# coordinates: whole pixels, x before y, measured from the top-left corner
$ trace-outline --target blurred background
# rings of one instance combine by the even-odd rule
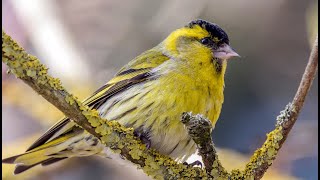
[[[276,116],[294,96],[306,64],[315,36],[318,31],[318,1],[314,0],[301,1],[297,0],[242,0],[230,1],[208,0],[195,1],[191,0],[127,0],[123,1],[107,0],[78,1],[74,0],[35,0],[31,1],[17,0],[2,0],[2,28],[31,54],[35,55],[50,68],[49,73],[61,79],[64,86],[77,97],[83,99],[105,83],[124,65],[130,60],[144,51],[158,44],[173,30],[183,26],[193,19],[200,18],[219,24],[228,34],[232,46],[242,57],[229,61],[226,77],[225,100],[220,118],[213,133],[213,138],[223,165],[228,169],[243,168],[254,150],[262,145],[268,132],[274,128]],[[24,152],[26,148],[60,118],[63,114],[21,81],[6,73],[7,67],[2,62],[2,156],[5,157]],[[318,179],[318,77],[317,75],[298,120],[271,168],[263,179]],[[2,165],[2,179],[62,180],[111,179],[151,179],[131,164],[96,157],[67,159],[47,167],[37,166],[31,170],[13,177],[13,165]]]

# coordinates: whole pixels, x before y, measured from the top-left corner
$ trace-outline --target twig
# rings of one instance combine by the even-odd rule
[[[195,115],[193,115],[189,112],[185,112],[182,116],[182,122],[186,127],[188,131],[188,133],[197,145],[199,155],[201,156],[206,169],[207,173],[213,176],[214,177],[222,177],[226,178],[228,177],[228,173],[227,172],[221,164],[218,158],[217,153],[214,147],[214,145],[212,141],[211,133],[212,129],[212,125],[210,121],[199,114]]]
[[[182,117],[182,121],[185,125],[190,135],[198,146],[199,153],[202,157],[207,173],[224,179],[261,179],[266,171],[271,165],[277,154],[287,137],[296,120],[303,105],[306,96],[311,86],[313,80],[317,71],[318,61],[318,37],[317,37],[310,55],[309,60],[300,84],[300,85],[291,104],[290,102],[277,118],[276,128],[267,135],[267,139],[261,148],[257,149],[251,158],[244,171],[236,170],[238,169],[232,170],[230,174],[225,170],[218,159],[211,137],[211,123],[201,115],[196,115],[194,116],[190,113],[184,113]]]
[[[279,150],[285,141],[289,133],[296,121],[304,103],[307,94],[311,86],[313,80],[316,74],[318,65],[318,37],[317,35],[304,73],[302,78],[298,89],[292,103],[289,103],[286,107],[277,118],[277,122],[275,130],[274,130],[267,135],[267,139],[261,148],[257,150],[251,158],[249,163],[246,166],[244,173],[248,176],[252,176],[256,179],[261,179],[268,168],[272,163],[276,156]]]

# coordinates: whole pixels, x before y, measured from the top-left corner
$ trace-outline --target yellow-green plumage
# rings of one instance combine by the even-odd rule
[[[151,140],[151,147],[180,161],[184,161],[197,150],[195,145],[188,135],[180,119],[182,112],[200,113],[207,117],[215,124],[220,114],[223,101],[224,76],[226,68],[226,59],[230,57],[217,58],[220,52],[219,47],[228,45],[228,38],[224,31],[216,25],[198,19],[187,26],[177,30],[170,34],[165,40],[155,47],[141,54],[126,65],[104,86],[98,90],[90,97],[83,102],[100,112],[100,116],[109,120],[115,120],[144,134]],[[42,164],[46,165],[67,157],[97,155],[106,156],[106,148],[93,136],[79,128],[69,118],[64,118],[51,128],[23,154],[2,160],[6,163],[18,164],[14,173],[20,173],[37,164]],[[213,41],[210,46],[202,39],[209,38]]]

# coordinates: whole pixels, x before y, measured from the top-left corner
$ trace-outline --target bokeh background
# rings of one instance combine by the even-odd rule
[[[226,77],[225,100],[222,113],[213,133],[213,140],[217,147],[223,165],[229,169],[243,167],[255,149],[261,146],[265,139],[265,135],[274,128],[275,118],[295,94],[305,67],[312,43],[318,30],[318,0],[301,0],[242,0],[230,1],[208,0],[195,1],[191,0],[126,0],[122,1],[106,0],[79,1],[75,0],[35,0],[31,1],[17,0],[2,0],[2,28],[30,53],[36,56],[49,67],[52,75],[60,78],[66,88],[79,98],[84,98],[109,80],[123,65],[136,56],[160,42],[172,31],[197,18],[204,19],[219,24],[229,35],[232,45],[242,57],[229,61]],[[34,92],[25,84],[11,75],[6,74],[7,68],[2,62],[2,156],[6,157],[22,152],[48,128],[62,117],[62,113]],[[263,179],[318,179],[318,77],[317,75],[299,118],[272,167]],[[2,165],[2,179],[45,179],[49,180],[72,179],[82,180],[91,179],[150,179],[129,163],[95,157],[73,158],[47,167],[38,166],[27,172],[13,177],[13,165]]]

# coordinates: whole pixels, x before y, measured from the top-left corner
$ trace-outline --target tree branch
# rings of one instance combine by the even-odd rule
[[[182,121],[185,125],[189,134],[193,139],[197,145],[199,153],[202,157],[207,172],[214,177],[219,177],[227,179],[261,179],[266,171],[271,165],[281,147],[285,141],[297,118],[301,110],[307,94],[317,71],[318,63],[318,36],[317,36],[313,47],[303,76],[293,101],[286,106],[285,110],[281,111],[279,116],[277,118],[276,128],[267,135],[267,139],[260,149],[255,151],[244,171],[234,170],[229,174],[223,167],[218,159],[211,137],[211,127],[211,123],[201,115],[196,115],[194,116],[190,113],[184,113],[182,117]]]
[[[92,110],[87,106],[85,106],[72,95],[63,88],[59,80],[48,75],[47,71],[48,69],[34,56],[28,54],[9,36],[2,30],[2,60],[9,68],[9,72],[13,73],[60,110],[77,124],[90,133],[101,140],[104,144],[116,153],[120,153],[124,157],[137,165],[147,174],[156,179],[183,179],[187,178],[196,179],[207,177],[205,171],[199,168],[189,167],[183,164],[179,164],[169,157],[162,155],[151,149],[148,150],[133,134],[133,128],[126,128],[115,121],[108,121],[101,118],[96,110]]]
[[[199,114],[193,116],[191,112],[186,112],[182,114],[182,122],[186,127],[188,131],[188,133],[197,145],[199,155],[201,156],[207,172],[209,174],[213,177],[219,177],[227,179],[229,175],[228,173],[221,164],[218,158],[217,153],[214,147],[214,145],[212,141],[211,130],[212,132],[212,125],[210,121]]]
[[[308,64],[295,97],[292,102],[286,108],[277,118],[276,128],[267,135],[267,139],[261,148],[255,151],[244,171],[236,170],[227,173],[220,163],[213,145],[211,137],[211,123],[200,115],[193,116],[189,113],[183,113],[182,121],[187,128],[190,135],[198,146],[200,156],[202,156],[206,171],[199,168],[192,167],[188,167],[182,164],[178,164],[173,160],[167,156],[161,155],[154,150],[146,148],[138,139],[134,137],[132,128],[126,128],[115,121],[108,121],[100,118],[98,112],[85,106],[72,95],[67,92],[62,86],[59,80],[48,75],[47,69],[36,57],[29,55],[2,30],[2,61],[7,64],[11,72],[21,79],[66,115],[76,122],[81,127],[101,140],[105,145],[137,165],[142,168],[145,173],[156,179],[210,179],[214,178],[223,179],[260,179],[268,168],[272,163],[294,124],[303,105],[306,95],[309,90],[316,73],[318,64],[318,38],[317,38],[311,53]]]
[[[307,94],[312,84],[312,82],[316,74],[318,66],[318,35],[317,35],[304,73],[302,78],[300,84],[293,101],[286,106],[285,110],[281,111],[279,116],[277,118],[276,128],[271,132],[267,135],[267,139],[261,148],[255,151],[254,155],[251,157],[250,162],[246,166],[244,174],[252,176],[256,179],[261,179],[264,174],[275,158],[278,152],[287,138],[290,131],[295,123],[302,108]]]

